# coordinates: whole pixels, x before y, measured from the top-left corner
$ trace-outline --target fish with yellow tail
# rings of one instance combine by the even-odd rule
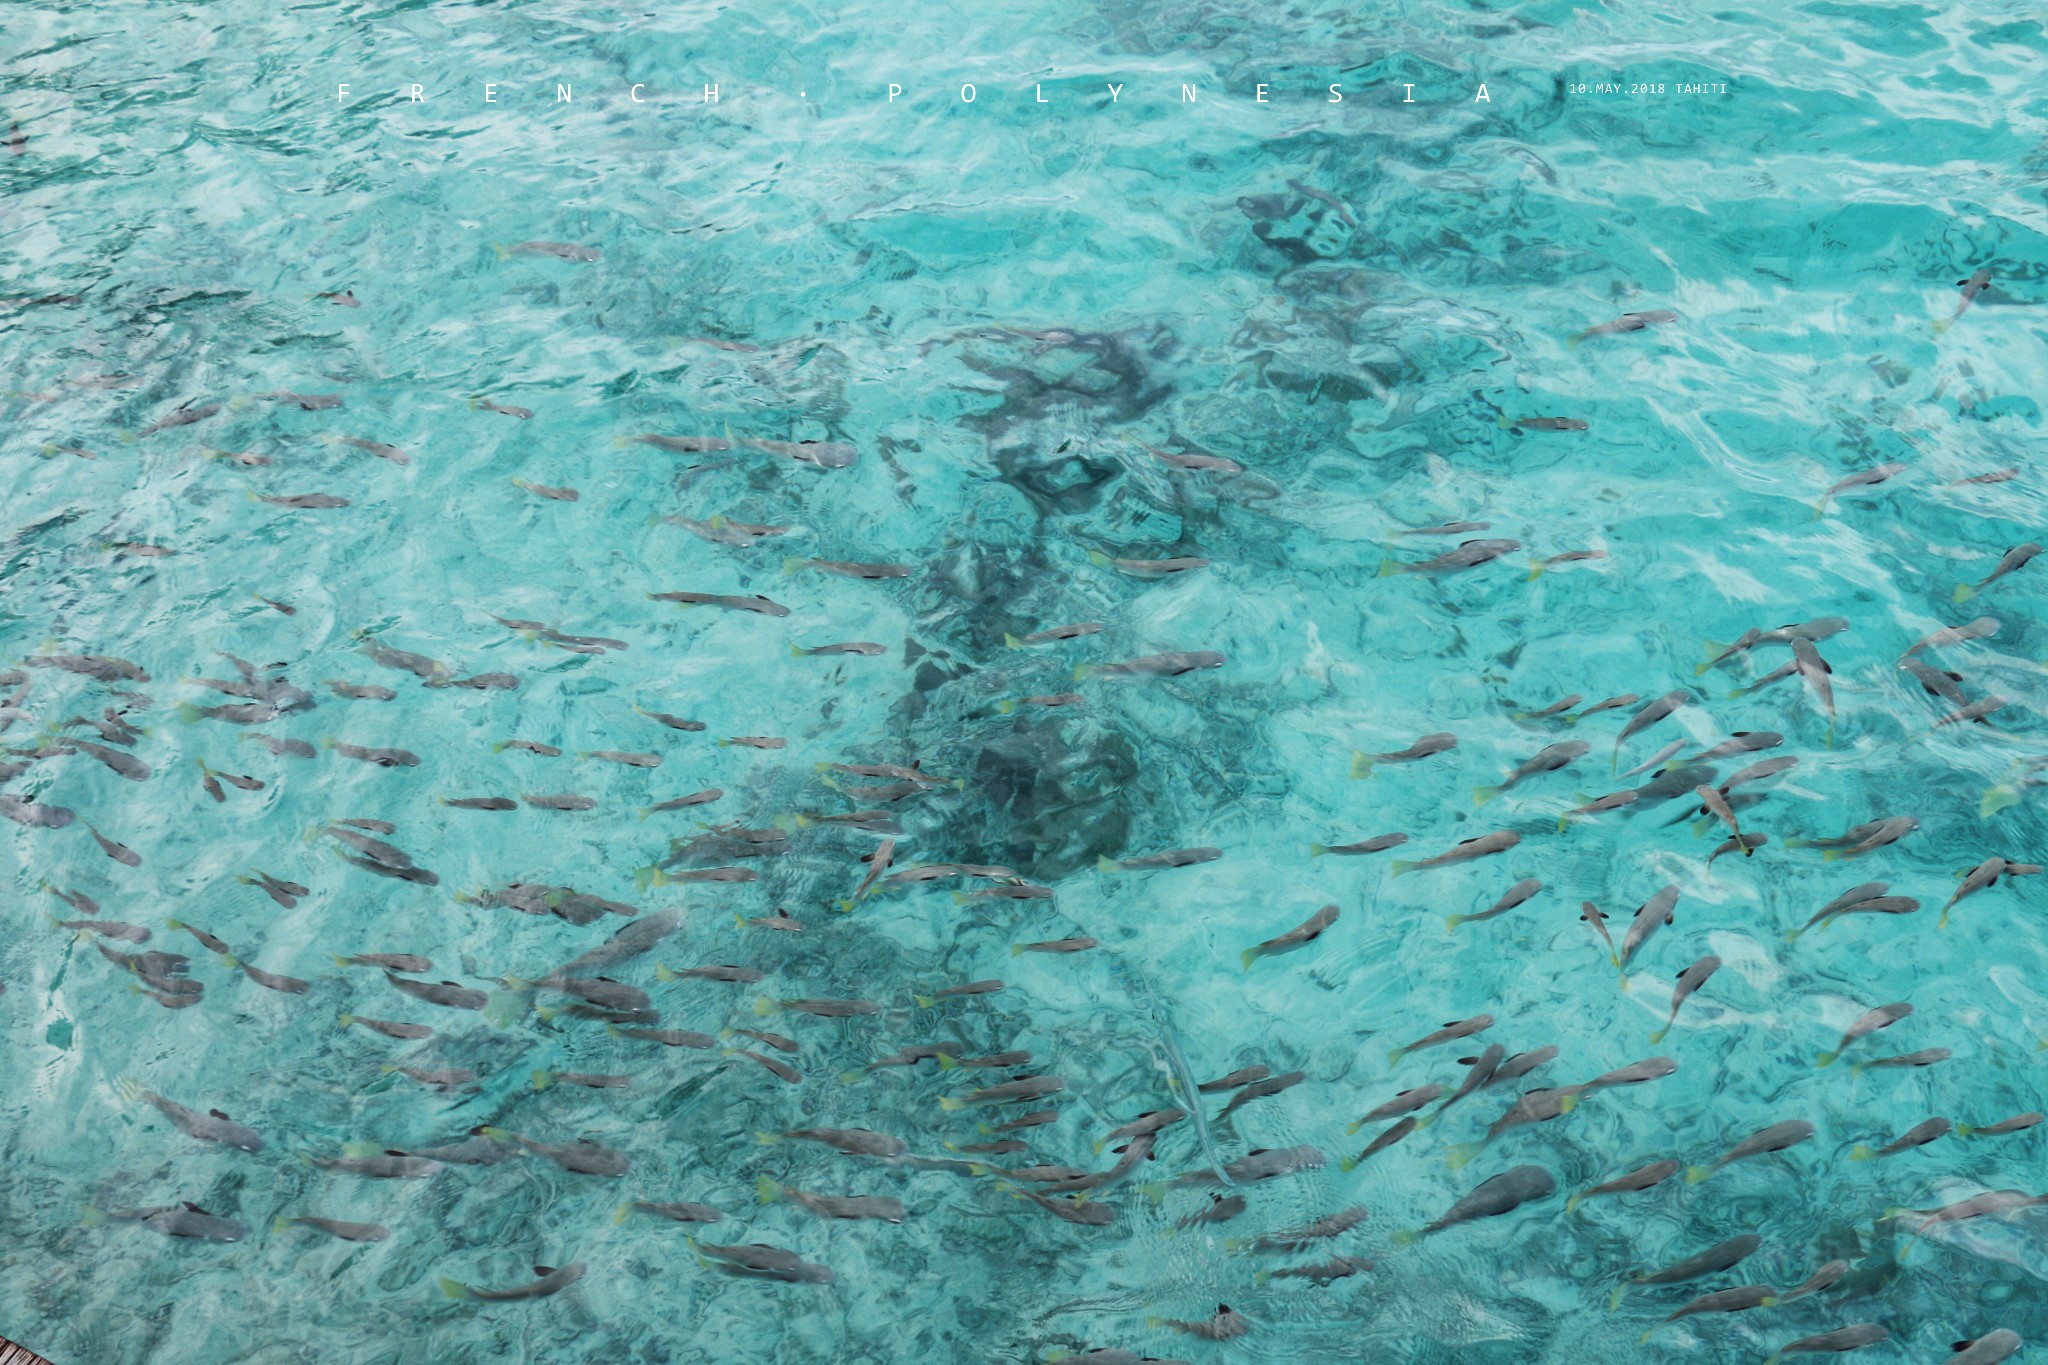
[[[1244,951],[1241,955],[1242,968],[1248,972],[1254,963],[1262,958],[1290,953],[1306,946],[1318,938],[1336,922],[1340,913],[1337,905],[1333,903],[1321,908],[1306,920],[1288,931]]]
[[[1952,600],[1957,603],[1965,602],[1998,580],[2021,569],[2034,558],[2043,552],[2043,546],[2035,542],[2025,542],[2004,552],[1999,562],[1990,575],[1974,584],[1958,584],[1953,593]]]
[[[1401,1245],[1410,1245],[1452,1227],[1483,1219],[1503,1216],[1527,1203],[1552,1196],[1556,1188],[1554,1177],[1542,1167],[1525,1163],[1491,1177],[1459,1200],[1442,1216],[1418,1230],[1402,1230],[1394,1233],[1394,1240]]]
[[[1686,1174],[1686,1184],[1691,1185],[1700,1183],[1725,1166],[1749,1157],[1783,1151],[1808,1141],[1816,1134],[1815,1126],[1808,1120],[1792,1120],[1772,1124],[1734,1145],[1709,1165],[1697,1165],[1689,1167]]]
[[[1474,795],[1475,806],[1484,806],[1530,777],[1562,769],[1583,756],[1590,750],[1590,744],[1581,740],[1569,740],[1549,745],[1518,766],[1500,784],[1476,788]]]
[[[1832,1065],[1853,1041],[1886,1028],[1913,1014],[1914,1008],[1910,1003],[1896,1002],[1870,1009],[1850,1025],[1835,1049],[1821,1053],[1815,1065],[1822,1068]]]
[[[1395,860],[1390,865],[1392,875],[1397,877],[1413,872],[1458,864],[1501,853],[1518,846],[1522,836],[1514,830],[1499,830],[1460,841],[1446,852],[1420,861]]]
[[[1455,734],[1448,732],[1437,732],[1422,736],[1407,748],[1396,751],[1372,754],[1354,751],[1350,771],[1351,779],[1371,778],[1375,764],[1413,762],[1454,749],[1458,742]]]

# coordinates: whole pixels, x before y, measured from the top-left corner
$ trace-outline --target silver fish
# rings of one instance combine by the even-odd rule
[[[1117,860],[1098,858],[1097,866],[1100,871],[1133,871],[1175,868],[1216,860],[1221,857],[1221,850],[1208,846],[1167,851],[1157,854]]]
[[[1347,1127],[1347,1133],[1352,1133],[1369,1124],[1419,1110],[1443,1095],[1444,1087],[1434,1083],[1401,1091],[1393,1098],[1370,1111]]]
[[[1417,1232],[1397,1235],[1396,1241],[1412,1242],[1460,1224],[1507,1214],[1525,1203],[1548,1197],[1555,1192],[1555,1180],[1545,1168],[1525,1164],[1510,1169],[1487,1180],[1453,1204],[1446,1213]]]
[[[1401,763],[1412,762],[1453,749],[1457,746],[1456,736],[1448,732],[1438,732],[1422,736],[1406,749],[1387,753],[1369,754],[1355,751],[1352,756],[1351,777],[1357,779],[1371,776],[1374,765],[1380,763]]]
[[[1377,574],[1382,577],[1403,574],[1435,576],[1458,572],[1486,564],[1523,548],[1521,542],[1510,539],[1476,539],[1463,542],[1453,549],[1425,561],[1410,563],[1389,559],[1382,560]]]
[[[1730,1269],[1744,1260],[1761,1246],[1763,1240],[1755,1234],[1741,1234],[1661,1269],[1629,1278],[1631,1283],[1641,1285],[1667,1285],[1681,1283]]]
[[[674,591],[649,594],[651,600],[671,602],[686,606],[705,605],[783,618],[789,614],[789,608],[762,596],[744,596],[724,595],[690,591]]]
[[[1659,928],[1673,922],[1675,906],[1681,894],[1677,885],[1670,885],[1661,889],[1638,909],[1624,938],[1618,953],[1618,961],[1624,972],[1635,954]]]
[[[834,1273],[827,1267],[806,1262],[793,1253],[766,1244],[728,1245],[699,1244],[693,1241],[691,1246],[702,1256],[718,1262],[718,1267],[731,1273],[798,1283],[831,1283]]]
[[[1603,1074],[1582,1085],[1580,1089],[1590,1091],[1614,1086],[1646,1083],[1673,1074],[1678,1069],[1676,1061],[1667,1057],[1651,1057]]]
[[[2039,1111],[2030,1111],[1989,1125],[1957,1124],[1955,1130],[1959,1137],[2000,1135],[2027,1130],[2042,1123],[2045,1116]]]
[[[1908,466],[1898,462],[1888,462],[1848,475],[1829,488],[1816,505],[1816,518],[1825,514],[1828,501],[1840,494],[1857,488],[1872,487],[1885,483],[1906,470]]]
[[[1949,1134],[1954,1126],[1948,1118],[1934,1117],[1915,1125],[1899,1137],[1881,1147],[1873,1148],[1866,1144],[1856,1144],[1851,1151],[1852,1160],[1868,1160],[1889,1156],[1927,1144]]]
[[[1687,1184],[1698,1184],[1723,1166],[1752,1156],[1779,1152],[1808,1141],[1816,1132],[1813,1123],[1803,1120],[1792,1120],[1772,1124],[1731,1147],[1710,1165],[1689,1167],[1686,1176]]]
[[[218,1243],[240,1242],[246,1234],[246,1227],[238,1221],[209,1214],[195,1204],[189,1203],[155,1208],[109,1210],[103,1214],[96,1210],[89,1210],[88,1222],[100,1220],[136,1224],[166,1237]]]
[[[1447,927],[1454,931],[1460,924],[1489,919],[1508,912],[1527,902],[1544,889],[1542,880],[1531,877],[1515,883],[1487,910],[1473,914],[1454,914],[1447,917]]]
[[[1679,973],[1668,1018],[1664,1026],[1652,1033],[1649,1040],[1653,1045],[1662,1041],[1671,1029],[1684,1002],[1702,986],[1709,977],[1723,965],[1719,956],[1705,955]]]
[[[737,443],[742,448],[789,459],[823,469],[851,468],[857,461],[858,453],[854,446],[840,442],[804,440],[795,442],[742,438]]]
[[[1836,1260],[1823,1264],[1805,1281],[1780,1296],[1781,1303],[1824,1291],[1842,1278],[1851,1267],[1847,1261]]]
[[[1462,1020],[1447,1023],[1441,1028],[1410,1044],[1395,1048],[1388,1055],[1389,1065],[1395,1065],[1410,1052],[1471,1036],[1492,1027],[1495,1021],[1491,1014],[1482,1014]]]
[[[1572,345],[1594,337],[1624,334],[1644,330],[1650,326],[1667,324],[1677,320],[1677,314],[1664,308],[1623,314],[1611,321],[1595,325],[1573,335],[1569,340]]]
[[[2025,542],[2006,551],[1990,575],[1975,584],[1959,584],[1953,594],[1953,601],[1959,603],[1967,600],[2001,578],[2017,571],[2043,552],[2043,545],[2033,542]]]
[[[1618,755],[1620,746],[1632,736],[1649,728],[1692,701],[1691,694],[1678,688],[1661,696],[1644,705],[1626,724],[1615,740],[1611,768],[1618,770]]]
[[[432,1004],[454,1009],[483,1010],[489,1001],[485,992],[446,981],[438,983],[417,981],[385,971],[386,979],[391,985],[402,993]]]
[[[1248,971],[1254,962],[1261,958],[1293,952],[1317,939],[1334,924],[1339,916],[1339,908],[1333,903],[1323,907],[1308,919],[1287,932],[1245,950],[1241,955],[1242,967]]]
[[[1387,833],[1349,844],[1334,846],[1318,843],[1310,844],[1310,856],[1358,856],[1372,854],[1400,846],[1408,842],[1409,836],[1404,833]]]
[[[1705,1294],[1680,1307],[1661,1321],[1666,1323],[1702,1313],[1732,1313],[1772,1306],[1779,1302],[1778,1290],[1773,1286],[1760,1284],[1734,1287]],[[1653,1327],[1642,1334],[1641,1340],[1646,1343],[1657,1329]]]
[[[1571,1212],[1586,1198],[1609,1194],[1640,1192],[1661,1184],[1684,1168],[1681,1162],[1666,1159],[1647,1164],[1613,1179],[1570,1196],[1567,1201],[1566,1211]]]
[[[1213,651],[1171,651],[1104,665],[1079,664],[1075,666],[1074,676],[1077,681],[1096,676],[1120,678],[1131,677],[1176,677],[1195,671],[1222,667],[1227,661],[1223,654]]]
[[[1944,332],[1967,311],[1973,301],[1989,287],[1993,273],[1987,268],[1980,268],[1965,279],[1956,281],[1956,287],[1961,291],[1956,310],[1949,318],[1937,321],[1932,327],[1936,333]]]
[[[672,1202],[656,1202],[634,1200],[620,1206],[615,1215],[615,1222],[622,1222],[630,1213],[637,1212],[679,1223],[715,1223],[723,1221],[726,1215],[718,1209],[703,1204],[684,1201]]]
[[[521,1301],[549,1297],[579,1280],[586,1271],[585,1263],[577,1262],[560,1268],[534,1266],[536,1278],[529,1283],[506,1289],[486,1289],[464,1284],[443,1276],[439,1284],[448,1298],[492,1302]]]
[[[1871,1009],[1853,1022],[1838,1044],[1836,1049],[1822,1053],[1816,1063],[1817,1068],[1831,1065],[1853,1041],[1883,1029],[1913,1014],[1914,1008],[1910,1003],[1896,1002]]]
[[[1940,648],[1995,636],[2000,628],[1999,623],[1993,618],[1984,615],[1960,626],[1937,629],[1909,646],[1901,658],[1909,658],[1925,649]]]
[[[1392,875],[1399,876],[1414,871],[1452,865],[1507,851],[1522,842],[1520,834],[1512,830],[1502,830],[1460,841],[1453,848],[1442,854],[1416,862],[1396,860],[1390,864]]]
[[[1840,1354],[1890,1339],[1889,1329],[1877,1324],[1856,1324],[1801,1338],[1780,1347],[1767,1358],[1765,1365],[1774,1365],[1788,1355],[1807,1354]]]
[[[1515,769],[1498,785],[1477,787],[1474,794],[1474,804],[1481,807],[1531,776],[1559,770],[1589,753],[1590,745],[1580,740],[1567,740],[1547,746]]]
[[[602,261],[602,252],[597,248],[579,244],[553,241],[534,240],[501,247],[498,253],[501,259],[511,256],[537,256],[586,263]]]
[[[1375,1155],[1411,1135],[1420,1128],[1420,1121],[1413,1115],[1409,1115],[1392,1124],[1377,1137],[1355,1158],[1346,1158],[1339,1166],[1346,1171],[1352,1170]]]
[[[887,1196],[834,1196],[811,1193],[789,1185],[777,1183],[764,1175],[758,1181],[761,1203],[768,1203],[780,1197],[822,1218],[848,1221],[871,1220],[900,1224],[906,1216],[905,1207],[899,1199]]]
[[[338,1240],[361,1243],[377,1242],[387,1240],[390,1234],[388,1229],[378,1224],[349,1222],[318,1217],[277,1217],[273,1230],[282,1233],[294,1226],[310,1227]]]
[[[1151,455],[1174,468],[1187,471],[1233,474],[1243,472],[1243,467],[1233,460],[1200,452],[1171,452],[1145,444],[1144,449]]]
[[[132,1100],[138,1099],[155,1107],[180,1131],[198,1140],[218,1143],[239,1150],[252,1153],[263,1150],[265,1143],[261,1135],[252,1128],[234,1121],[219,1110],[200,1113],[125,1080],[122,1086],[123,1094]]]
[[[623,1176],[632,1168],[629,1158],[624,1154],[591,1142],[580,1140],[559,1144],[542,1143],[520,1134],[491,1126],[474,1129],[474,1134],[500,1142],[510,1142],[550,1161],[571,1173],[612,1177]]]
[[[812,1128],[784,1132],[778,1135],[761,1135],[764,1141],[796,1140],[821,1143],[844,1155],[877,1157],[885,1160],[904,1156],[908,1151],[908,1144],[901,1138],[864,1129]]]

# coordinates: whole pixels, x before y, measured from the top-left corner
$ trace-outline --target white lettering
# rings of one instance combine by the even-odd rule
[[[975,101],[976,95],[976,87],[971,83],[966,83],[961,88],[960,97],[962,102],[971,103]]]
[[[338,101],[346,101],[350,90],[346,83],[338,85],[338,93],[337,97]]]
[[[495,84],[487,83],[485,86],[484,102],[489,103],[495,103]]]
[[[1412,92],[1414,87],[1412,83],[1404,83],[1404,89],[1406,92],[1406,97],[1403,102],[1414,102]]]
[[[1195,102],[1197,93],[1196,87],[1192,85],[1184,83],[1181,88],[1183,102]]]
[[[1267,93],[1267,85],[1262,83],[1255,86],[1255,101],[1263,103],[1268,102]]]
[[[1326,102],[1333,103],[1338,103],[1343,101],[1343,96],[1341,92],[1341,86],[1338,84],[1333,84],[1328,87],[1330,94],[1330,99]]]
[[[888,87],[888,101],[892,102],[903,93],[902,88],[899,84],[894,83],[890,83]]]
[[[571,85],[558,84],[557,95],[558,102],[573,102]]]
[[[1042,92],[1042,84],[1035,84],[1034,89],[1037,103],[1048,103]]]
[[[704,88],[704,102],[708,103],[719,102],[719,86],[715,84],[706,84]]]
[[[410,86],[410,102],[423,102],[424,97],[422,85],[415,83]]]
[[[629,89],[629,98],[634,102],[644,102],[638,92],[644,88],[644,84],[636,83]]]
[[[1108,84],[1108,89],[1111,95],[1112,103],[1116,103],[1123,87],[1122,83]]]
[[[1486,84],[1482,83],[1478,88],[1478,92],[1475,96],[1475,102],[1491,102]]]

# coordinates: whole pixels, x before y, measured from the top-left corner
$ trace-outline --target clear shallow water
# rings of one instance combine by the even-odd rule
[[[0,952],[6,1046],[0,1332],[69,1361],[1031,1360],[1094,1343],[1204,1360],[1742,1359],[1847,1321],[1893,1330],[1867,1358],[1930,1359],[1995,1326],[2043,1336],[2041,1214],[1928,1237],[1899,1266],[1887,1211],[2044,1182],[2040,1131],[1848,1160],[1931,1114],[1982,1125],[2042,1105],[2043,957],[2035,886],[2001,882],[1934,926],[1959,867],[2042,853],[2036,798],[1978,814],[2035,744],[2044,680],[2031,569],[1958,606],[1951,590],[2039,531],[2038,424],[2042,31],[2022,8],[1389,12],[1017,7],[939,21],[890,8],[649,16],[554,6],[337,12],[86,5],[9,24],[5,107],[29,142],[0,161],[0,295],[82,297],[0,313],[8,399],[5,655],[117,654],[149,672],[139,784],[78,753],[31,762],[5,789],[78,811],[72,827],[0,832],[16,929]],[[934,1158],[981,1135],[937,1100],[1013,1072],[838,1072],[930,1040],[1031,1052],[1067,1095],[1024,1159],[1089,1166],[1111,1126],[1174,1101],[1172,1053],[1200,1080],[1255,1062],[1309,1079],[1211,1126],[1217,1155],[1311,1143],[1328,1165],[1256,1187],[1234,1223],[1165,1236],[1207,1193],[1113,1189],[1111,1227],[1073,1228],[974,1177],[888,1167],[754,1136],[799,1126],[871,1126]],[[1058,898],[957,907],[945,882],[836,911],[876,838],[811,824],[749,884],[646,887],[635,876],[699,825],[852,810],[816,764],[914,761],[961,784],[902,801],[896,860],[1005,862]],[[1800,764],[1742,819],[1771,843],[1712,865],[1673,802],[1556,830],[1560,811],[1625,784],[1600,770],[1631,707],[1565,729],[1513,719],[1554,700],[1688,687],[1697,702],[1622,746],[1626,769],[1675,738],[1777,729]],[[617,968],[675,1028],[768,1027],[798,1039],[796,1087],[739,1058],[625,1043],[492,981],[543,974],[613,932],[456,899],[522,880],[687,914],[675,938]],[[1652,1054],[1680,1064],[1659,1083],[1604,1091],[1449,1168],[1522,1087],[1493,1088],[1351,1173],[1349,1121],[1407,1085],[1458,1082],[1466,1047],[1387,1051],[1481,1011],[1505,1049],[1560,1048],[1526,1085],[1575,1083]],[[350,1144],[434,1147],[484,1124],[626,1152],[625,1178],[570,1175],[535,1157],[387,1182],[309,1168]],[[283,669],[319,703],[258,728],[272,736],[411,748],[416,768],[276,756],[178,705],[233,702],[184,679],[235,676],[221,652]],[[203,1002],[171,1012],[45,918],[51,882],[192,959]],[[704,1240],[774,1243],[834,1270],[830,1288],[733,1279],[699,1267],[676,1225],[612,1216],[623,1199],[702,1200],[729,1214]],[[1795,679],[1731,700],[1787,651],[1698,676],[1704,641],[1833,614],[1834,728]],[[1984,612],[2000,632],[1934,657],[2012,704],[1986,729],[1952,726],[1895,663],[1914,639]],[[1694,1163],[1787,1118],[1818,1125],[1802,1147],[1566,1213],[1563,1195],[1663,1156]],[[1638,1335],[1698,1290],[1799,1279],[1835,1257],[1856,1268],[1825,1296]],[[1558,1195],[1405,1248],[1393,1237],[1524,1161],[1554,1173]],[[412,1001],[332,953],[411,951],[495,998],[489,1020]],[[998,701],[1074,688],[1072,666],[1170,649],[1221,650],[1226,666],[1174,680],[1081,682],[1079,707],[1002,713]],[[659,453],[618,436],[733,435],[851,442],[852,468]],[[332,817],[386,820],[439,886],[375,877],[308,833]],[[1667,883],[1684,894],[1622,990],[1577,905],[1626,917]],[[1389,535],[1459,519],[1529,548],[1451,577],[1376,576],[1451,543]],[[1919,1071],[1812,1066],[1864,1008],[1905,999],[1918,1013],[1858,1047],[1868,1059],[1940,1045],[1954,1059]],[[1618,1279],[1752,1230],[1764,1247],[1735,1271],[1606,1306]],[[248,1226],[239,1244],[195,1245],[83,1215],[188,1200]],[[900,1196],[904,1224],[827,1223],[754,1196],[760,1175],[816,1192]],[[123,701],[89,678],[38,668],[9,740]],[[259,1129],[256,1155],[192,1141],[122,1094],[120,1078]],[[1225,1245],[1360,1203],[1372,1217],[1324,1250],[1260,1257]],[[1862,878],[1928,904],[1785,941],[1816,907]],[[360,631],[518,689],[427,689],[359,652]],[[575,1260],[585,1278],[550,1300],[485,1307],[443,1298],[439,1277],[498,1287]],[[1781,844],[1896,813],[1919,831],[1849,863]],[[1502,827],[1524,835],[1507,855],[1393,879],[1388,863]],[[1560,737],[1593,752],[1480,808],[1470,793]],[[175,916],[310,989],[266,992],[163,923]],[[1560,82],[1728,80],[1725,98],[1563,95]],[[1240,952],[1334,902],[1342,916],[1312,947],[1241,970]],[[872,997],[875,1018],[755,1017],[761,995]],[[1224,1347],[1147,1326],[1223,1302],[1257,1325]],[[1455,752],[1352,781],[1350,758],[1445,729]],[[1094,860],[1201,844],[1223,853],[1200,868],[1106,876]],[[451,810],[436,796],[587,794],[591,812]],[[1654,1049],[1672,974],[1707,952],[1726,963]],[[1338,1252],[1379,1264],[1325,1289],[1253,1273]],[[766,593],[789,617],[673,608],[648,592]],[[271,1224],[301,1214],[387,1224],[389,1241],[358,1247]],[[759,548],[710,544],[660,516],[790,526]],[[786,556],[915,564],[903,581],[784,573]],[[490,614],[628,642],[596,657],[520,638]],[[1088,551],[1213,562],[1157,583],[1092,565]],[[657,981],[656,964],[751,963],[761,986]],[[1140,443],[1227,455],[1245,475],[1172,475]],[[1205,1169],[1186,1123],[1164,1134],[1147,1180]],[[342,1011],[436,1025],[424,1044],[336,1028]],[[382,1066],[470,1067],[475,1091],[437,1096]],[[1570,333],[1648,307],[1678,322],[1570,347]],[[533,1089],[534,1069],[632,1074],[626,1090]],[[1395,855],[1309,859],[1308,844],[1408,832]],[[1444,930],[1529,875],[1547,889],[1503,918]],[[1093,639],[1012,651],[1003,634],[1100,619]],[[1908,471],[1813,514],[1823,489],[1888,460]],[[625,85],[688,92],[715,79],[721,103],[624,106]],[[918,1010],[914,992],[1000,975],[1005,992]],[[234,878],[257,867],[310,888],[288,911]],[[497,254],[529,238],[592,245],[599,263]],[[1959,278],[1984,265],[1997,283],[1945,334]],[[206,422],[126,441],[184,402],[227,405]],[[885,642],[882,657],[791,658],[791,643]],[[211,801],[194,760],[267,784]],[[639,820],[642,806],[715,785],[718,804]],[[1094,953],[1012,956],[1011,945],[1083,933]],[[1501,416],[1582,417],[1586,432],[1509,432]],[[363,97],[417,79],[437,97],[418,111]],[[1608,555],[1527,579],[1528,558],[1593,547]],[[331,511],[251,503],[248,492],[344,496]],[[659,752],[653,771],[574,758],[594,748]],[[1346,232],[1288,180],[1340,196],[1358,222]],[[325,678],[394,687],[387,703],[336,698]],[[320,438],[340,434],[403,448],[404,467]],[[341,410],[303,412],[260,394],[342,394]],[[86,822],[141,855],[133,869],[101,856]],[[803,936],[738,927],[783,906]],[[574,504],[531,497],[512,478],[580,490]],[[665,731],[634,708],[700,719],[703,733]],[[562,747],[561,759],[493,749],[514,736]],[[1943,486],[2012,465],[2007,484]]]

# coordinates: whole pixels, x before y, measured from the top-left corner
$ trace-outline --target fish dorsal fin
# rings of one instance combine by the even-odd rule
[[[182,1207],[186,1210],[196,1214],[206,1215],[206,1211],[198,1205],[190,1201],[182,1201]]]
[[[217,1108],[209,1111],[211,1117],[225,1121],[232,1121],[229,1115]]]
[[[545,1277],[554,1273],[556,1268],[543,1265],[537,1265],[532,1268],[537,1277]]]
[[[441,984],[454,987],[459,987],[460,983],[448,980],[444,980]]]
[[[409,1154],[399,1149],[384,1149],[382,1155],[397,1157],[403,1157]]]

